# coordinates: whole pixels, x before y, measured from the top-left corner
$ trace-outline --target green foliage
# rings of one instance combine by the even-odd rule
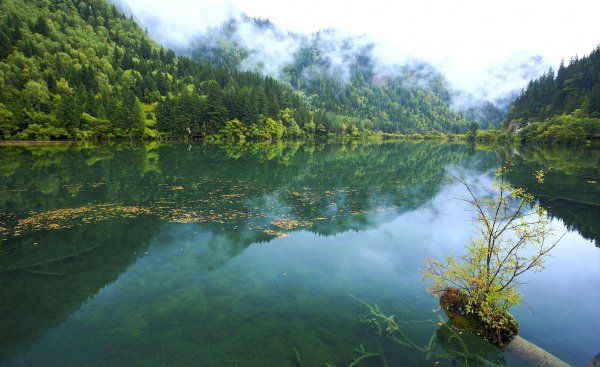
[[[519,139],[524,143],[545,144],[574,144],[583,143],[589,140],[600,138],[600,118],[586,117],[576,111],[571,115],[564,115],[556,116],[544,122],[533,122],[526,125],[518,134]]]
[[[481,129],[487,130],[488,129],[498,129],[502,127],[502,122],[506,120],[507,116],[507,111],[499,108],[492,103],[486,101],[463,109],[461,112],[467,121],[476,121]]]
[[[88,138],[94,140],[108,140],[114,138],[113,127],[110,121],[106,119],[100,119],[92,116],[86,113],[82,113],[82,117],[84,128],[88,133]]]
[[[478,130],[475,137],[475,141],[479,143],[489,144],[496,143],[506,144],[516,142],[516,135],[512,134],[511,132],[506,130],[487,129],[485,130]]]
[[[567,67],[562,62],[555,76],[553,69],[536,80],[532,80],[527,87],[513,103],[510,108],[509,116],[505,126],[514,131],[518,131],[518,138],[522,143],[545,144],[581,144],[587,141],[600,138],[600,45],[590,55],[582,58],[573,58]]]
[[[41,125],[36,123],[31,123],[26,129],[18,133],[14,136],[19,140],[48,140],[63,139],[67,136],[67,132],[64,128],[60,128],[53,126],[50,124],[45,124]]]
[[[523,125],[532,121],[544,121],[556,115],[569,115],[580,109],[580,114],[594,118],[600,117],[600,45],[587,56],[582,58],[573,57],[567,67],[561,62],[557,72],[552,69],[539,78],[530,82],[528,86],[517,98],[510,107],[508,124]]]
[[[222,140],[226,142],[235,142],[241,144],[245,142],[248,132],[245,126],[238,119],[234,119],[226,122],[219,130],[218,136]]]
[[[325,131],[344,135],[350,125],[359,130],[371,130],[389,133],[427,133],[433,131],[448,133],[457,133],[466,131],[467,121],[459,114],[449,108],[449,94],[445,79],[426,65],[405,66],[396,71],[395,75],[385,76],[377,76],[376,63],[368,47],[358,50],[356,54],[347,55],[346,62],[351,73],[346,80],[333,70],[326,56],[320,51],[319,36],[312,42],[307,42],[294,56],[293,62],[284,69],[285,74],[284,78],[294,87],[310,98],[312,106],[323,111],[314,119],[317,124],[321,123]],[[353,43],[351,39],[345,42]]]
[[[318,52],[318,44],[307,43],[294,55],[293,62],[286,68],[283,83],[255,72],[240,71],[239,66],[249,53],[228,40],[218,44],[217,50],[192,53],[200,62],[164,49],[151,40],[132,18],[122,14],[106,0],[85,0],[37,1],[11,0],[0,3],[0,139],[12,139],[41,135],[55,139],[129,139],[188,138],[191,131],[205,136],[218,135],[228,122],[236,120],[243,124],[249,139],[272,140],[283,138],[325,138],[333,135],[357,139],[378,132],[389,134],[465,133],[468,121],[449,107],[450,93],[443,77],[426,64],[402,67],[389,76],[376,75],[376,67],[369,46],[347,57],[350,74],[345,81],[328,66],[326,57]],[[234,34],[235,23],[223,29],[226,34]],[[41,127],[52,130],[53,134],[39,133]],[[152,126],[145,124],[145,120],[156,121]],[[204,47],[199,39],[198,50]]]
[[[30,79],[25,85],[21,93],[23,97],[26,106],[31,108],[40,113],[43,107],[46,108],[50,98],[48,89],[44,82],[37,82]]]
[[[0,130],[1,138],[5,139],[9,139],[16,130],[18,130],[18,126],[15,125],[13,118],[13,113],[9,110],[8,110],[4,104],[0,103]]]
[[[271,139],[276,140],[280,139],[283,135],[285,131],[285,127],[283,125],[280,121],[276,121],[270,118],[267,118],[264,125],[264,128]]]
[[[473,122],[469,125],[469,129],[466,135],[466,137],[467,141],[471,142],[471,143],[475,141],[479,127],[477,123]]]
[[[216,134],[226,122],[236,119],[245,125],[260,124],[270,118],[279,124],[282,109],[300,126],[310,120],[310,112],[298,95],[275,80],[250,72],[238,72],[231,69],[193,61],[186,57],[180,57],[154,43],[132,19],[123,15],[106,0],[65,0],[60,2],[13,0],[0,2],[0,139],[105,139],[122,138],[131,139],[184,138],[189,136],[189,131],[200,131],[207,135]],[[290,122],[290,136],[301,136],[301,132]],[[144,120],[155,121],[155,125],[148,126]],[[274,138],[282,136],[277,126]]]
[[[402,66],[397,65],[391,70],[383,71],[372,51],[374,46],[354,37],[338,37],[330,31],[324,31],[305,37],[293,35],[287,36],[302,44],[291,57],[291,62],[282,68],[280,78],[301,94],[315,112],[315,127],[321,125],[317,135],[325,136],[331,134],[342,136],[365,134],[372,130],[387,133],[426,133],[434,131],[446,133],[464,133],[467,129],[467,120],[450,108],[450,90],[444,77],[427,63],[412,62]],[[237,32],[241,25],[276,32],[272,24],[259,20],[230,20],[221,27],[209,30],[192,45],[191,50],[194,59],[204,62],[208,62],[235,70],[250,64],[261,70],[262,65],[250,61],[253,52],[240,43]],[[490,104],[473,110],[471,114],[481,120],[494,120],[497,125],[502,118],[498,118],[499,110]],[[294,117],[301,128],[309,121],[305,114],[304,118]],[[341,47],[333,62],[329,51]],[[281,98],[272,107],[283,107]],[[268,100],[275,100],[271,94],[264,93]],[[269,117],[277,118],[268,109]],[[311,129],[304,129],[310,135]]]
[[[474,312],[485,324],[497,321],[496,315],[508,312],[509,308],[519,303],[521,298],[517,288],[524,273],[531,271],[542,271],[544,260],[556,243],[549,245],[544,242],[553,232],[543,210],[524,189],[511,186],[506,180],[506,175],[511,166],[505,166],[496,170],[496,180],[494,184],[496,195],[490,198],[480,198],[471,186],[461,177],[453,177],[466,188],[469,197],[465,199],[472,206],[476,214],[477,234],[467,246],[467,253],[460,257],[450,256],[444,261],[429,259],[424,275],[431,285],[430,290],[434,296],[438,296],[450,287],[454,287],[465,293],[467,312]],[[539,183],[543,182],[544,172],[538,172],[536,178]]]

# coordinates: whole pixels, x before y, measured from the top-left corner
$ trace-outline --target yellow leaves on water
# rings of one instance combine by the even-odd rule
[[[290,230],[301,227],[305,227],[310,226],[311,222],[307,221],[300,221],[290,218],[282,218],[278,219],[275,219],[270,223],[276,227],[283,229]]]
[[[222,204],[231,204],[239,201],[236,199],[243,196],[240,194],[222,194],[220,195],[219,196],[219,202]]]
[[[343,206],[338,208],[334,201],[329,205],[327,213],[313,213],[328,201],[332,201],[341,193],[351,193],[353,188],[344,188],[319,192],[312,191],[307,187],[296,188],[298,191],[290,190],[281,196],[287,200],[294,200],[294,205],[298,205],[314,214],[321,215],[309,221],[295,218],[280,200],[268,200],[265,206],[251,200],[245,201],[248,186],[242,184],[231,186],[228,190],[221,187],[200,194],[197,186],[191,185],[182,186],[172,183],[158,185],[163,191],[180,191],[176,194],[163,196],[154,201],[141,205],[99,204],[37,212],[13,213],[4,215],[7,222],[0,222],[0,235],[18,236],[27,231],[38,230],[60,230],[117,218],[135,218],[141,215],[150,215],[163,221],[175,223],[210,223],[223,225],[223,231],[229,227],[235,229],[241,226],[273,236],[284,237],[291,231],[301,228],[310,228],[315,222],[333,220],[338,216],[352,215],[357,216],[371,214],[392,208],[351,209],[346,211]],[[72,190],[85,189],[77,185],[63,185],[63,188]],[[95,188],[106,184],[104,182],[93,183]]]
[[[251,213],[238,211],[234,210],[215,213],[216,212],[205,214],[187,211],[184,209],[176,209],[169,212],[166,217],[162,218],[174,223],[200,223],[209,222],[213,223],[226,224],[235,220],[254,217]]]
[[[164,188],[171,191],[177,191],[184,190],[184,187],[180,185],[176,185],[164,183],[158,185],[159,187]]]
[[[265,217],[263,214],[234,210],[217,212],[212,210],[207,213],[199,212],[179,207],[157,206],[144,208],[136,206],[122,206],[106,204],[87,206],[75,208],[67,208],[35,213],[26,218],[20,219],[12,230],[0,227],[2,233],[12,232],[12,235],[17,236],[28,230],[54,230],[71,228],[83,223],[88,224],[116,218],[134,218],[143,214],[150,214],[155,215],[164,220],[175,223],[210,223],[227,224],[242,219],[255,219]],[[255,228],[273,236],[282,237],[288,235],[282,230],[289,231],[298,228],[309,227],[312,223],[308,221],[298,220],[288,217],[282,217],[269,222],[275,229],[259,227]]]
[[[263,231],[265,234],[277,237],[286,237],[289,235],[286,233],[269,229],[264,229]]]
[[[88,223],[111,219],[117,217],[125,217],[132,218],[137,216],[141,213],[148,213],[148,211],[138,207],[132,206],[121,206],[106,204],[86,206],[75,208],[66,208],[34,213],[30,213],[29,217],[19,219],[12,231],[13,236],[18,236],[25,230],[42,230],[47,229],[54,230],[74,227],[81,222]]]

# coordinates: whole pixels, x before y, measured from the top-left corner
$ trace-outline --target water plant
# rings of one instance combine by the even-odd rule
[[[369,313],[359,317],[359,321],[369,326],[377,337],[377,351],[371,351],[361,344],[353,351],[357,354],[347,367],[357,367],[363,365],[379,365],[386,367],[394,364],[386,354],[387,349],[388,353],[390,345],[420,351],[423,355],[426,361],[430,361],[434,366],[445,360],[464,366],[481,366],[502,367],[503,363],[498,363],[482,356],[481,351],[471,352],[465,341],[461,332],[456,330],[441,317],[438,311],[434,311],[437,320],[399,321],[395,315],[384,313],[377,304],[371,305],[361,299],[350,294],[349,296],[366,307]],[[428,324],[432,326],[433,333],[426,343],[408,332],[408,324]],[[295,363],[296,367],[302,367],[304,364],[298,349],[294,347]],[[323,367],[336,367],[330,363],[325,363]],[[384,350],[384,344],[388,347]]]

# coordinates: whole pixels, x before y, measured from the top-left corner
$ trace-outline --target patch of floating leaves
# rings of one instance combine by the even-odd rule
[[[288,236],[288,234],[284,232],[277,231],[270,229],[264,229],[263,231],[265,234],[277,237],[284,237]]]
[[[274,220],[270,223],[276,227],[283,229],[290,230],[301,227],[307,227],[311,225],[311,221],[301,221],[286,217],[287,218],[282,218]]]
[[[217,213],[213,212],[206,214],[200,214],[195,212],[191,212],[185,209],[175,209],[170,212],[168,217],[164,219],[177,223],[201,223],[208,222],[224,224],[228,223],[231,221],[243,218],[251,218],[255,217],[251,213],[238,211],[220,212]]]
[[[133,206],[121,206],[105,204],[100,205],[86,206],[75,208],[65,208],[48,211],[33,213],[28,217],[19,219],[12,231],[13,235],[17,236],[26,230],[60,229],[65,228],[70,228],[76,225],[80,222],[89,223],[120,217],[132,218],[142,214],[147,213],[147,211],[139,207]]]
[[[11,229],[0,222],[0,234],[18,236],[26,231],[37,230],[54,230],[72,228],[78,225],[87,224],[119,218],[134,218],[140,215],[153,215],[165,221],[177,223],[211,223],[228,224],[240,219],[262,218],[263,214],[237,210],[228,210],[220,211],[210,210],[204,211],[178,206],[173,202],[162,201],[158,204],[145,207],[135,206],[122,206],[111,204],[104,204],[37,212],[29,212],[27,217],[16,220],[16,225]]]
[[[338,208],[335,203],[323,203],[323,198],[328,201],[337,196],[340,192],[351,193],[354,189],[348,188],[327,191],[319,194],[306,187],[288,191],[284,197],[295,202],[293,206],[307,210],[315,217],[311,220],[298,219],[280,202],[276,200],[254,205],[252,201],[244,200],[248,186],[235,184],[233,192],[219,188],[200,194],[196,189],[204,184],[201,182],[184,187],[175,183],[158,185],[164,193],[179,191],[175,196],[168,194],[156,201],[139,206],[134,205],[126,206],[115,204],[101,204],[36,212],[4,213],[0,220],[0,236],[19,236],[27,231],[68,229],[84,224],[89,224],[119,218],[133,218],[143,215],[150,215],[164,221],[179,223],[211,223],[236,226],[247,226],[237,222],[241,220],[248,221],[247,225],[270,236],[283,237],[290,231],[300,228],[310,228],[315,222],[331,220],[340,215],[345,216],[349,214],[355,216],[373,214],[377,212],[393,209],[388,207],[377,207],[367,210],[342,207]],[[64,188],[80,189],[79,185],[63,185]],[[105,186],[105,182],[93,183],[93,187]],[[328,209],[328,214],[320,212],[324,208]]]

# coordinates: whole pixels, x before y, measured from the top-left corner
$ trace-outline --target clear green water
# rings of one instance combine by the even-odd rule
[[[560,228],[569,230],[542,273],[533,274],[523,289],[525,305],[513,311],[521,326],[521,335],[575,366],[584,365],[600,351],[600,291],[600,183],[600,152],[591,148],[567,151],[516,150],[483,151],[452,144],[390,143],[383,144],[275,145],[270,146],[220,147],[185,144],[29,147],[0,147],[0,366],[297,366],[350,365],[361,343],[369,351],[383,350],[389,366],[452,366],[465,364],[460,356],[439,358],[457,348],[443,327],[437,325],[436,301],[427,294],[419,272],[427,258],[460,253],[472,232],[469,213],[460,200],[462,188],[446,179],[446,169],[461,169],[485,191],[499,162],[509,158],[517,163],[510,181],[530,188]],[[369,310],[351,297],[350,293],[402,321],[431,320],[435,322],[402,324],[406,334],[418,345],[426,346],[433,334],[437,352],[431,356],[378,337],[359,318]],[[462,335],[469,352],[499,365],[520,366],[524,363],[473,336]],[[544,187],[533,188],[530,174],[540,166],[551,167]],[[368,358],[359,366],[383,366],[381,358]]]

